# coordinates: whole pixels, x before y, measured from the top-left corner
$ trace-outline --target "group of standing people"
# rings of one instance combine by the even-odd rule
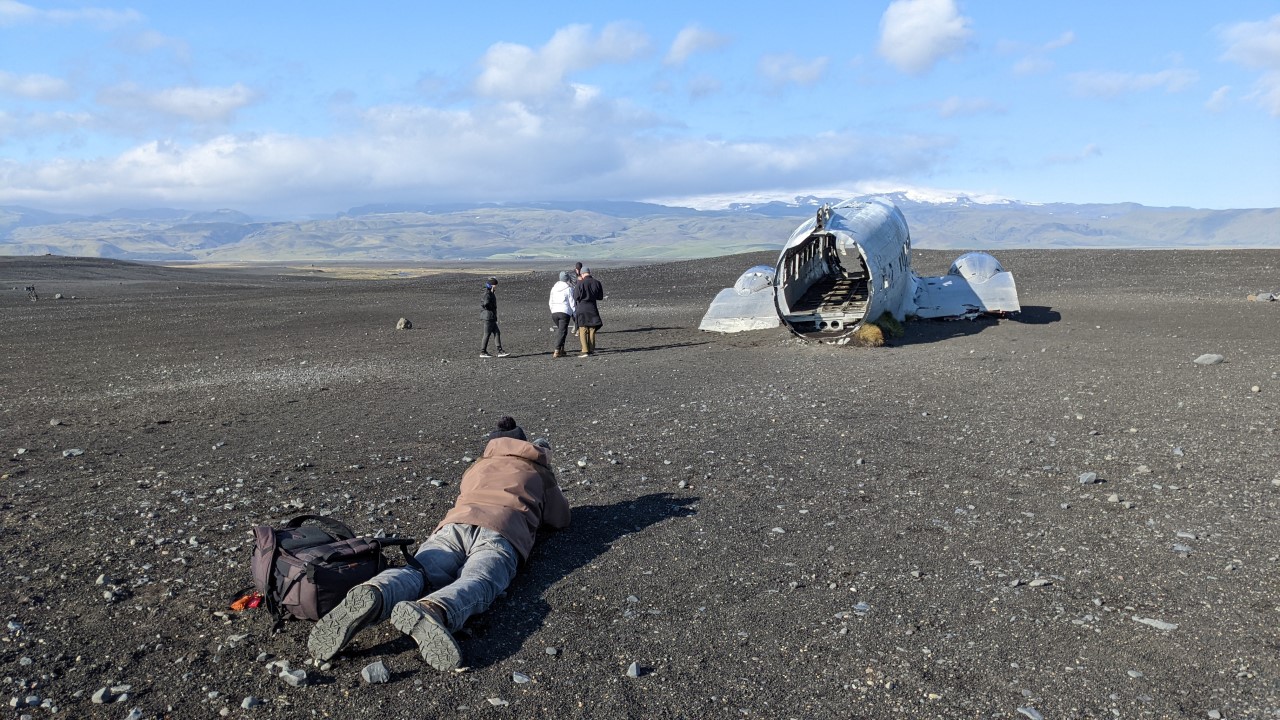
[[[572,271],[560,271],[558,279],[551,289],[548,300],[555,336],[552,358],[567,357],[565,346],[571,321],[575,327],[580,345],[580,357],[589,357],[596,354],[596,333],[603,325],[597,303],[605,297],[602,284],[592,276],[590,269],[578,261]],[[493,357],[488,350],[491,338],[496,340],[497,357],[505,357],[509,355],[503,348],[498,322],[496,291],[498,281],[496,277],[489,277],[486,282],[482,300],[482,317],[485,327],[480,358]]]

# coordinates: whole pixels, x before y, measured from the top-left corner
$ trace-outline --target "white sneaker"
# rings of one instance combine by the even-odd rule
[[[504,351],[500,351],[497,353],[497,357],[508,357],[510,354]]]
[[[491,358],[494,357],[487,352],[481,352],[479,356],[481,358]]]

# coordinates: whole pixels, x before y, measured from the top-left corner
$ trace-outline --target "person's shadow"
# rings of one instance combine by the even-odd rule
[[[543,597],[548,589],[577,569],[590,563],[608,550],[613,542],[628,534],[641,531],[668,518],[691,516],[697,511],[688,507],[700,501],[700,497],[674,497],[668,493],[655,493],[615,504],[573,507],[570,527],[542,538],[505,594],[485,613],[475,616],[469,621],[470,638],[465,629],[459,636],[466,664],[472,667],[484,667],[516,654],[529,636],[541,627],[550,609]]]

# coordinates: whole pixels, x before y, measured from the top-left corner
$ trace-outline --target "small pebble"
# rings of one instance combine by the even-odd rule
[[[627,667],[626,675],[631,678],[638,678],[641,674],[641,670],[637,662],[633,662]]]

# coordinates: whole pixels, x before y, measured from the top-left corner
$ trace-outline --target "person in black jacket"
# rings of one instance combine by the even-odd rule
[[[596,302],[604,298],[604,291],[601,283],[592,276],[589,268],[583,267],[580,272],[580,279],[574,289],[575,315],[581,349],[581,357],[587,357],[596,354],[596,333],[603,325]]]
[[[496,339],[497,357],[505,357],[509,355],[503,348],[498,321],[497,301],[495,292],[498,281],[496,277],[489,277],[486,282],[482,298],[482,318],[485,324],[485,328],[480,358],[487,358],[494,357],[487,352],[491,336]]]

